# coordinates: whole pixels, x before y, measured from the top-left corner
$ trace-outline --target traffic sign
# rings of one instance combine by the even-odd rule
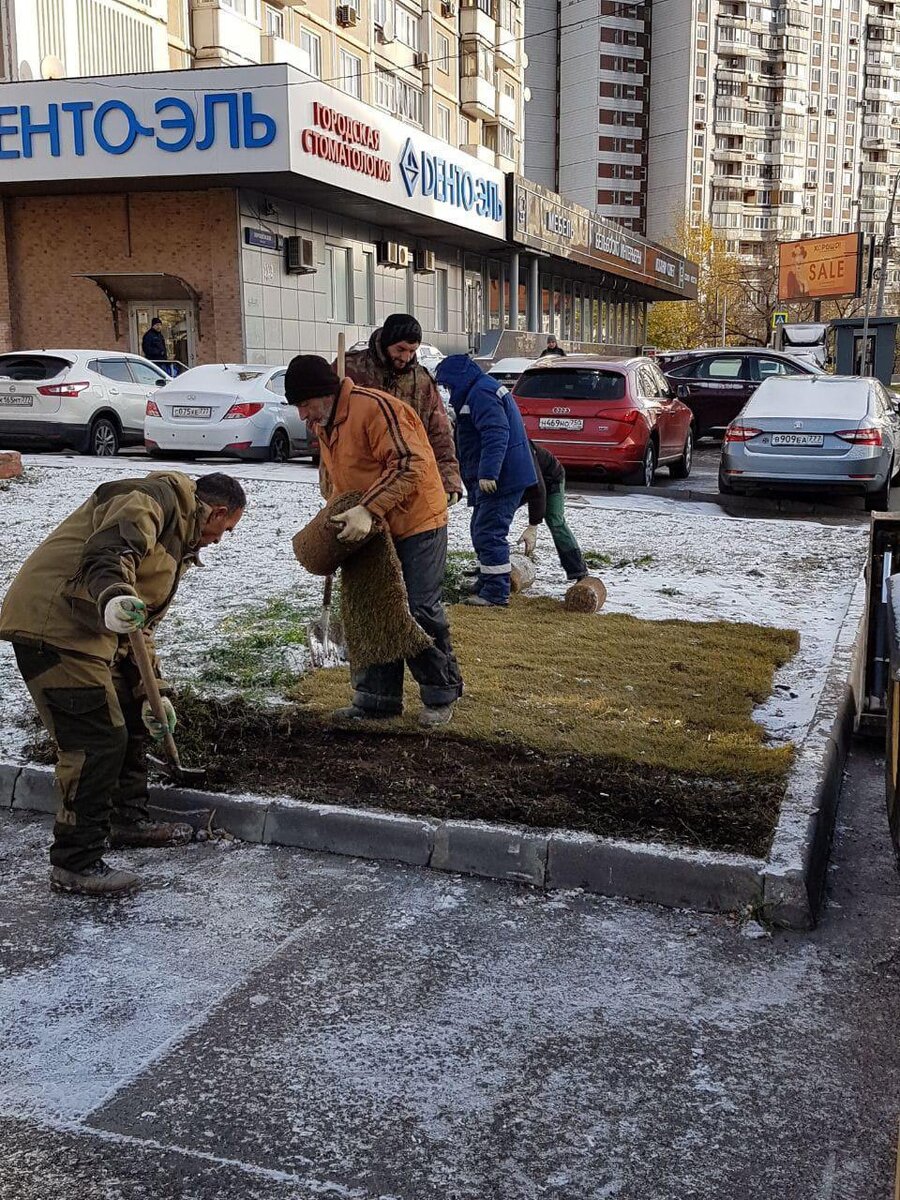
[[[772,326],[773,330],[777,329],[778,327],[787,323],[789,314],[786,310],[778,310],[773,312],[772,321]]]

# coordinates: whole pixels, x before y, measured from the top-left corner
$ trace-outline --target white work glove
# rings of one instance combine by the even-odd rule
[[[496,494],[498,486],[496,479],[479,479],[479,487],[482,493],[489,494]]]
[[[127,634],[138,631],[147,623],[147,609],[143,600],[136,596],[130,595],[121,595],[113,598],[106,603],[104,610],[104,623],[106,628],[118,634]]]
[[[525,557],[532,558],[534,554],[537,540],[538,526],[530,524],[525,527],[516,543],[517,546],[521,544],[524,549]]]
[[[167,721],[164,727],[154,715],[148,700],[144,700],[141,713],[143,724],[152,738],[156,741],[161,741],[167,732],[173,733],[177,723],[177,717],[174,707],[168,697],[162,697],[162,707]]]
[[[362,505],[357,505],[344,512],[333,516],[329,519],[334,524],[342,527],[342,531],[337,536],[338,541],[353,543],[362,541],[370,534],[373,524],[373,515]]]
[[[461,493],[454,491],[447,493],[447,504],[448,508],[452,507],[461,501]]]

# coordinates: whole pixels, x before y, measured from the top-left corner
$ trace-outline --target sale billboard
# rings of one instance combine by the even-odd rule
[[[861,286],[863,254],[863,235],[858,232],[841,235],[806,239],[779,244],[779,281],[778,300],[783,301],[799,301],[858,296]]]

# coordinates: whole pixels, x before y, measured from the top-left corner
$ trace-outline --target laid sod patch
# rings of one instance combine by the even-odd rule
[[[750,714],[771,692],[774,670],[790,659],[799,644],[795,632],[732,623],[650,622],[615,613],[591,617],[567,614],[555,600],[516,597],[508,610],[451,609],[455,643],[467,686],[449,729],[426,734],[414,724],[419,702],[416,689],[409,686],[407,716],[361,729],[337,729],[326,720],[331,710],[349,702],[347,669],[321,671],[302,677],[290,691],[291,705],[265,711],[240,699],[211,701],[190,690],[178,697],[179,735],[186,762],[205,762],[220,785],[273,794],[437,816],[504,820],[763,855],[771,839],[793,750],[769,747]]]

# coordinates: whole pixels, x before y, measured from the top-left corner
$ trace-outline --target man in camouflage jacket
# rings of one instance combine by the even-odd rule
[[[160,472],[103,484],[35,549],[12,581],[0,609],[0,638],[11,641],[19,670],[57,750],[56,778],[61,795],[51,850],[51,885],[55,890],[105,896],[135,889],[140,881],[134,873],[109,867],[102,858],[107,842],[114,846],[158,846],[189,839],[191,827],[150,822],[147,809],[146,734],[160,739],[165,731],[149,709],[127,636],[138,631],[147,639],[158,675],[151,632],[166,613],[183,574],[203,546],[215,543],[240,520],[246,500],[239,482],[215,473],[194,481],[177,472]],[[175,714],[170,699],[163,697],[169,731],[174,728]]]
[[[422,330],[418,320],[407,314],[391,314],[380,329],[374,331],[365,350],[348,353],[345,363],[345,375],[359,386],[384,391],[402,400],[415,410],[424,425],[437,462],[449,505],[458,502],[462,494],[462,484],[455,452],[453,432],[444,406],[432,376],[416,359],[416,352],[422,340]]]

